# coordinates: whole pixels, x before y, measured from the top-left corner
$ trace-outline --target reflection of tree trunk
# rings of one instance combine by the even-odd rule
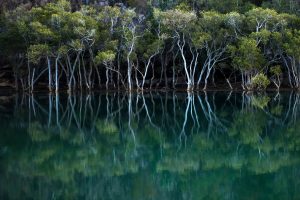
[[[51,94],[48,94],[48,105],[49,103],[48,107],[49,109],[48,114],[49,112],[48,117],[48,129],[50,127],[52,115],[52,108],[53,102],[52,104],[53,100],[52,102],[53,99]]]
[[[242,94],[242,112],[244,110],[245,106],[244,107],[245,103],[245,91],[243,91]]]
[[[187,137],[186,133],[186,129],[185,131],[186,127],[188,118],[188,114],[190,109],[190,105],[192,100],[191,93],[188,93],[187,102],[188,100],[187,105],[185,111],[184,120],[180,134],[179,138],[180,144],[179,143],[179,148],[181,147],[182,137],[184,138],[185,144],[186,142]]]
[[[18,113],[20,105],[19,100],[19,93],[16,93],[15,98],[14,113],[13,111],[14,116]]]
[[[161,123],[163,126],[166,125],[165,120],[164,120],[166,117],[165,112],[165,108],[163,102],[162,96],[160,94],[159,96],[161,108],[162,113],[161,114],[162,118],[161,116]]]
[[[60,131],[61,127],[59,117],[59,95],[57,92],[55,98],[55,102],[56,116],[56,123]]]
[[[106,93],[106,123],[108,121],[109,115],[110,114],[109,103],[110,102],[108,97],[108,93]]]
[[[152,121],[152,119],[149,113],[148,107],[146,103],[146,101],[144,95],[142,95],[143,105],[144,109],[145,107],[146,114],[148,118],[149,122],[152,126],[158,130],[159,130],[159,127],[155,125]]]
[[[29,107],[28,114],[28,119],[30,125],[31,123],[31,99],[29,95],[28,100],[28,109]]]
[[[204,104],[200,95],[198,95],[198,100],[200,104],[202,110],[208,122],[208,126],[207,133],[209,138],[211,131],[211,130],[214,126],[215,129],[226,130],[226,128],[222,123],[217,116],[215,112],[215,108],[214,99],[213,97],[213,103],[214,109],[212,109],[211,104],[208,99],[208,96],[206,92],[203,94],[205,94],[204,101],[205,101]]]
[[[96,112],[93,116],[92,124],[91,128],[92,126],[92,134],[94,132],[95,126],[96,123],[99,116],[99,114],[101,106],[101,95],[98,95],[98,99]]]
[[[136,138],[135,133],[132,127],[132,118],[133,114],[132,109],[132,95],[130,92],[128,95],[128,127],[133,139],[133,141],[136,147]]]
[[[193,93],[192,97],[192,101],[191,112],[192,116],[196,115],[195,116],[194,122],[195,120],[197,125],[197,130],[199,130],[200,126],[199,118],[198,115],[195,104],[195,96]],[[194,115],[192,114],[194,111]],[[195,123],[194,124],[195,126]]]
[[[298,107],[299,103],[299,93],[297,93],[293,96],[295,96],[295,100],[293,101],[294,103],[292,111],[292,120],[290,120],[294,123],[296,123],[297,119],[298,110],[300,109],[298,109],[299,105]]]
[[[90,115],[90,119],[89,117],[90,120],[88,121],[93,121],[94,115],[94,111],[92,107],[92,101],[93,95],[89,94],[89,99],[88,104]]]
[[[87,109],[88,102],[90,97],[90,95],[86,95],[84,103],[84,112],[83,119],[84,120],[80,121],[81,127],[85,127],[84,126],[86,123]]]
[[[291,107],[291,103],[293,94],[291,92],[289,96],[288,106],[288,110],[287,111],[284,119],[283,122],[286,122],[288,119]]]
[[[71,110],[70,112],[69,127],[73,118],[74,119],[78,128],[81,130],[81,127],[79,122],[78,121],[75,110],[76,102],[76,97],[74,97],[74,101],[73,103],[73,98],[70,94],[68,97],[68,102]]]
[[[174,127],[173,127],[174,129],[178,127],[179,127],[178,119],[176,110],[178,109],[176,109],[177,105],[177,97],[174,91],[173,94],[172,98],[173,106],[173,119]]]
[[[33,94],[31,95],[30,96],[32,108],[34,115],[34,117],[36,117],[36,113],[35,104],[34,100],[35,102],[34,95]]]

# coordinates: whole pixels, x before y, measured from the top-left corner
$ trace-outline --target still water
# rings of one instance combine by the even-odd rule
[[[161,199],[165,200],[216,199],[300,199],[300,94],[290,93],[247,94],[218,92],[193,94],[177,93],[117,94],[80,94],[72,96],[62,95],[16,95],[0,98],[0,199],[115,199],[122,200]]]

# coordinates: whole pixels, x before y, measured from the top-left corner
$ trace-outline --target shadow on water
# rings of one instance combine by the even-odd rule
[[[207,199],[299,199],[300,181],[300,159],[299,155],[300,147],[300,93],[264,94],[226,93],[224,92],[191,94],[179,93],[116,94],[64,95],[17,95],[10,99],[0,98],[0,199]]]

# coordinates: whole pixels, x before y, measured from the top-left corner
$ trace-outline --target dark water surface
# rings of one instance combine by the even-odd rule
[[[66,96],[62,94],[58,96],[38,95],[17,95],[10,97],[0,97],[0,199],[115,199],[119,200],[162,199],[166,200],[213,199],[300,199],[300,95],[295,93],[280,93],[256,94],[220,93],[195,94],[175,93],[156,93],[140,95],[136,94],[102,94]]]

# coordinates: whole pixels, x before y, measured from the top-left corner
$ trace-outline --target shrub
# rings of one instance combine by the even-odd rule
[[[259,74],[256,75],[256,76],[252,78],[251,83],[251,89],[258,90],[264,90],[269,86],[270,82],[270,81],[267,76],[261,73]]]

